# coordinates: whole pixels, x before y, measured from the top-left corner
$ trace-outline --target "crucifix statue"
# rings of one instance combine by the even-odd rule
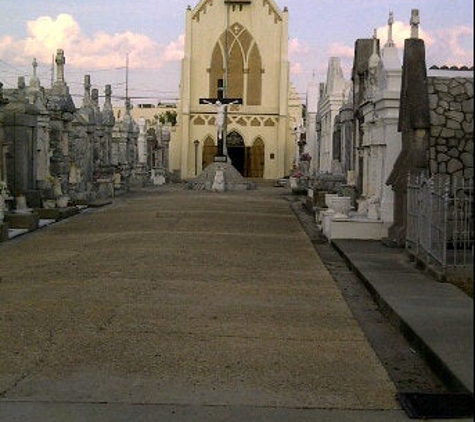
[[[218,148],[217,157],[216,161],[227,161],[226,153],[224,153],[226,138],[227,109],[229,104],[241,104],[243,103],[241,98],[217,98],[215,99],[211,98],[207,99],[203,98],[198,102],[201,104],[210,104],[216,106],[216,121],[218,144]]]

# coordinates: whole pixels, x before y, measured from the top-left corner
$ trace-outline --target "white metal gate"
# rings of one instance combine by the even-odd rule
[[[406,247],[421,260],[437,264],[444,269],[451,267],[473,266],[474,246],[473,201],[473,180],[439,175],[428,178],[422,175],[409,175],[408,183],[407,202]]]

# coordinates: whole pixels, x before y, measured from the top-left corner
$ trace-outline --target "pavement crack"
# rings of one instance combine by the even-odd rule
[[[23,373],[15,380],[14,380],[12,384],[4,390],[0,392],[0,398],[2,399],[6,398],[6,397],[10,391],[14,389],[24,380],[28,377],[30,376],[32,371],[28,371]]]

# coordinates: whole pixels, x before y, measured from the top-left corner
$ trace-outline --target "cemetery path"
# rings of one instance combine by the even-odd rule
[[[175,414],[184,408],[205,409],[208,415],[221,409],[265,409],[270,412],[312,411],[342,412],[339,420],[354,420],[352,412],[373,411],[384,420],[399,420],[401,413],[395,399],[395,388],[347,306],[337,286],[315,251],[280,189],[263,184],[257,191],[217,193],[187,191],[175,188],[150,188],[116,199],[111,206],[90,211],[0,246],[0,410],[19,402],[25,404],[24,408],[54,403],[69,409],[96,404],[123,406],[161,406],[161,411]],[[116,406],[117,415],[126,414]]]

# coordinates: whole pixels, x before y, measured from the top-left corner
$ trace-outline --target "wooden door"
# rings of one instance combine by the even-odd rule
[[[213,163],[214,159],[214,158],[217,154],[217,147],[212,139],[208,138],[209,139],[206,139],[203,146],[202,163],[202,168],[203,170],[211,164]]]
[[[255,178],[263,178],[264,176],[265,149],[264,143],[261,139],[257,139],[251,148],[250,161],[250,177]]]

